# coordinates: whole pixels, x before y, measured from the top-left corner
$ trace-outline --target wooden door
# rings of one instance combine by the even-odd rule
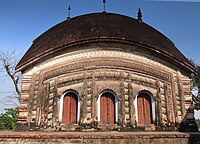
[[[115,97],[110,93],[105,93],[101,96],[100,101],[100,123],[103,124],[114,124],[115,122]]]
[[[150,96],[144,93],[142,93],[138,96],[137,100],[138,110],[138,124],[143,125],[148,125],[152,123],[152,116],[151,112],[152,114],[151,101]]]
[[[73,93],[67,93],[64,98],[63,103],[63,114],[62,119],[63,123],[68,124],[76,124],[77,122],[77,103],[78,105],[77,95]]]

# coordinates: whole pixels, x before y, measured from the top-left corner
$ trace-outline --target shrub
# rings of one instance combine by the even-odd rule
[[[17,122],[18,116],[18,108],[9,108],[4,110],[7,112],[0,114],[0,130],[12,130],[14,129]]]

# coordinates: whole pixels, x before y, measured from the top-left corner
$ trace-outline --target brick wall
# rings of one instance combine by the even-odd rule
[[[189,133],[167,132],[81,132],[83,133],[75,132],[1,132],[0,135],[0,144],[20,144],[24,143],[29,144],[29,143],[34,144],[42,144],[40,143],[49,144],[54,144],[52,143],[61,144],[102,144],[100,143],[107,144],[126,144],[128,143],[133,144],[131,143],[138,144],[170,144],[174,143],[175,144],[199,144],[200,142],[200,133]]]

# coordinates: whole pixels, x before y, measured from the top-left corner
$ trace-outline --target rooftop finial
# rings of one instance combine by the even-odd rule
[[[103,0],[104,10],[103,12],[106,12],[106,0]]]
[[[72,17],[70,17],[71,8],[69,4],[68,11],[68,16],[67,18],[68,20]]]
[[[71,14],[69,13],[71,13],[70,0],[67,0],[68,4],[68,15],[67,19],[68,21],[71,17]]]
[[[141,22],[142,22],[142,13],[140,8],[139,7],[138,11],[137,15],[138,14],[137,18],[138,16],[138,21]]]

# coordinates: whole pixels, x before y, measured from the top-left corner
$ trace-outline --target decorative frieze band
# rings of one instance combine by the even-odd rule
[[[128,60],[134,61],[138,63],[139,62],[143,62],[141,63],[145,64],[157,67],[157,68],[166,69],[167,71],[171,71],[171,68],[163,64],[156,58],[144,56],[142,55],[144,54],[128,52],[118,50],[114,50],[112,47],[112,50],[100,50],[97,48],[93,48],[91,49],[87,49],[87,51],[83,50],[84,51],[78,51],[61,55],[51,59],[43,62],[36,66],[31,70],[28,72],[26,72],[31,74],[41,70],[46,69],[53,66],[54,64],[55,66],[65,63],[70,63],[70,61],[80,61],[80,59],[88,59],[86,58],[90,57],[90,59],[96,58],[109,57],[120,59],[122,58]],[[119,49],[118,47],[117,49]]]
[[[82,82],[84,83],[85,82],[85,78],[87,75],[87,80],[92,81],[94,80],[92,79],[99,80],[103,80],[107,79],[114,80],[121,80],[125,81],[127,80],[133,83],[135,83],[143,85],[154,88],[156,88],[155,81],[156,83],[156,80],[150,77],[145,77],[141,75],[132,73],[134,74],[130,74],[127,72],[120,71],[118,70],[114,71],[109,69],[103,69],[99,71],[98,72],[94,71],[83,72],[71,74],[62,75],[64,76],[58,78],[58,87],[64,87],[68,85],[74,84]]]
[[[83,61],[81,62],[79,61],[56,68],[51,70],[47,70],[44,74],[44,80],[50,79],[67,73],[86,70],[98,69],[102,69],[106,68],[107,69],[126,70],[151,76],[156,77],[162,80],[166,81],[170,81],[170,74],[166,72],[156,69],[152,67],[131,61],[128,61],[116,59],[111,59],[108,58],[104,59],[93,59],[89,61]],[[119,75],[119,77],[121,77],[128,78],[128,74],[123,74],[125,75]],[[97,77],[100,76],[104,75],[100,73],[96,73],[98,74]],[[111,74],[112,76],[112,73],[108,73]]]

